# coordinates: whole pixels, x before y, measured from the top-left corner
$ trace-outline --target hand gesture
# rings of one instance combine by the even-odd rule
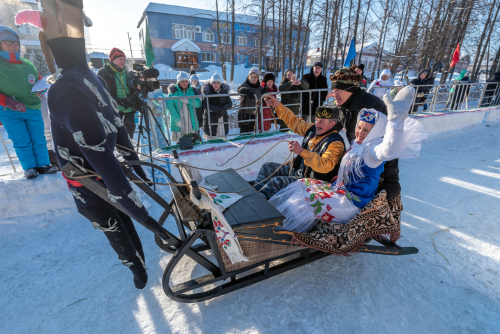
[[[294,153],[298,155],[300,155],[303,150],[303,149],[300,144],[296,141],[290,141],[288,144],[289,151]]]
[[[334,94],[333,90],[331,91],[327,94],[326,99],[327,100],[330,98],[334,98]]]
[[[266,103],[268,106],[272,106],[271,105],[275,108],[277,108],[280,104],[280,103],[275,96],[270,95],[265,97],[266,101]]]
[[[393,101],[387,92],[383,97],[383,99],[387,107],[387,116],[388,120],[392,120],[396,118],[400,118],[407,119],[409,111],[415,99],[415,89],[410,86],[405,86],[397,95]]]

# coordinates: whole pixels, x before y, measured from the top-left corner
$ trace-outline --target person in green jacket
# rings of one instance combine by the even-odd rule
[[[58,172],[58,167],[50,165],[48,150],[44,132],[44,125],[41,110],[41,101],[37,93],[30,91],[37,80],[41,79],[34,65],[25,58],[20,57],[20,41],[18,35],[11,29],[5,26],[0,26],[0,121],[4,126],[10,139],[11,139],[18,158],[24,171],[25,177],[29,179],[35,178],[40,174],[50,174]]]
[[[117,48],[113,48],[110,52],[109,57],[110,61],[106,63],[106,65],[98,71],[97,75],[103,78],[106,82],[110,94],[117,103],[120,115],[120,118],[124,118],[124,125],[131,139],[133,138],[136,127],[135,120],[135,115],[140,102],[139,96],[139,91],[134,84],[136,76],[133,72],[127,70],[125,66],[126,57],[123,51]]]
[[[198,98],[187,98],[196,96],[195,92],[189,82],[190,77],[188,73],[184,72],[180,72],[177,77],[177,84],[171,84],[168,88],[168,97],[174,97],[185,96],[186,98],[182,99],[173,99],[167,101],[167,109],[171,116],[170,122],[170,126],[172,134],[172,140],[177,142],[185,135],[194,133],[198,131],[199,125],[195,109],[201,107],[201,100]]]

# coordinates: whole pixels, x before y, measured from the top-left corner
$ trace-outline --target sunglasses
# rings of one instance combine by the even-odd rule
[[[18,41],[7,41],[5,40],[1,42],[5,43],[5,45],[9,46],[13,45],[18,46],[20,45],[20,42]]]

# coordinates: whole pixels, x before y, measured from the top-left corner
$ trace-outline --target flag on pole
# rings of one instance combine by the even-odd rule
[[[153,48],[150,35],[149,30],[148,22],[146,22],[146,29],[145,48],[146,62],[146,66],[150,67],[153,65],[155,58],[154,51],[153,53]]]
[[[344,67],[349,67],[349,63],[354,59],[356,58],[356,52],[355,47],[354,38],[352,38],[348,52],[345,60]]]
[[[460,50],[459,43],[458,43],[453,55],[452,60],[450,64],[450,68],[453,68],[458,62],[460,58]]]

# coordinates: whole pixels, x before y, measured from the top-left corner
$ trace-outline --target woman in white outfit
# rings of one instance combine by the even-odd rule
[[[293,183],[273,196],[270,201],[286,218],[283,223],[283,230],[299,232],[308,232],[315,226],[318,220],[343,224],[347,223],[367,204],[375,197],[380,175],[383,171],[385,161],[401,158],[417,157],[420,150],[420,141],[427,137],[427,132],[418,121],[408,118],[408,113],[414,99],[415,89],[409,86],[401,90],[394,101],[386,94],[383,99],[388,108],[388,117],[373,109],[363,109],[359,112],[356,128],[356,138],[349,150],[342,159],[337,180],[334,184],[313,179],[302,179],[298,182]]]

